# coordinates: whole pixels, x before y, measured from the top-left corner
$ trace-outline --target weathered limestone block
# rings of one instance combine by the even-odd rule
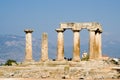
[[[66,23],[61,23],[60,26],[61,29],[85,29],[83,28],[91,30],[89,29],[96,29],[94,30],[99,29],[102,33],[102,28],[100,24],[98,22],[94,22],[80,23],[73,22],[70,22]]]

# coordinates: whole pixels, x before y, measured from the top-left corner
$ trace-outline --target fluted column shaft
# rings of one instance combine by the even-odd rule
[[[80,37],[79,33],[80,35],[79,31],[81,30],[73,30],[74,37],[73,40],[74,44],[73,45],[73,61],[80,61]]]
[[[57,29],[56,31],[58,32],[57,43],[57,60],[60,61],[64,60],[64,33],[63,35],[64,30],[62,29]]]
[[[33,61],[32,56],[32,34],[33,30],[27,29],[23,31],[26,33],[26,42],[25,55],[25,61],[29,62],[32,61]]]
[[[41,51],[41,61],[47,61],[48,59],[48,38],[47,33],[43,33],[42,36]]]

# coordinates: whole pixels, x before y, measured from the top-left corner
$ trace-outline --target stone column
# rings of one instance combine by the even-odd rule
[[[29,29],[27,29],[23,31],[26,33],[26,42],[25,55],[25,62],[29,62],[33,61],[32,56],[32,34],[33,30]]]
[[[90,34],[90,40],[89,44],[90,42],[89,49],[90,59],[100,59],[102,55],[101,42],[101,32],[99,31],[92,31],[91,29]]]
[[[47,61],[48,59],[48,38],[47,33],[43,33],[42,36],[41,51],[41,61]]]
[[[64,33],[63,35],[64,30],[62,29],[56,29],[56,30],[58,34],[58,35],[57,39],[58,37],[57,42],[57,60],[59,61],[63,61],[64,59]]]
[[[102,38],[101,33],[103,32],[100,32],[99,35],[99,58],[102,58]]]
[[[101,50],[102,52],[101,45],[101,33],[98,31],[97,30],[95,37],[95,47],[96,45],[95,50],[95,57],[96,59],[100,59],[102,56]]]
[[[79,31],[81,30],[73,30],[74,37],[73,42],[74,40],[73,49],[73,61],[80,61],[80,37],[79,33],[80,35]]]
[[[95,56],[94,52],[95,44],[95,31],[90,30],[89,33],[89,57],[90,59],[94,59]]]

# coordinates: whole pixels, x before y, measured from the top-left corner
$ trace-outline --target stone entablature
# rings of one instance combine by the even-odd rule
[[[99,29],[100,32],[102,32],[102,28],[100,24],[96,22],[82,23],[74,23],[70,22],[72,23],[61,23],[60,25],[60,29],[70,29],[77,30],[86,29],[91,30],[95,30]]]

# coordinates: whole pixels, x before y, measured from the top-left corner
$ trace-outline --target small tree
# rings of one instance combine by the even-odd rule
[[[9,59],[9,60],[6,61],[5,65],[10,66],[12,66],[13,63],[17,65],[17,62],[14,60]]]

